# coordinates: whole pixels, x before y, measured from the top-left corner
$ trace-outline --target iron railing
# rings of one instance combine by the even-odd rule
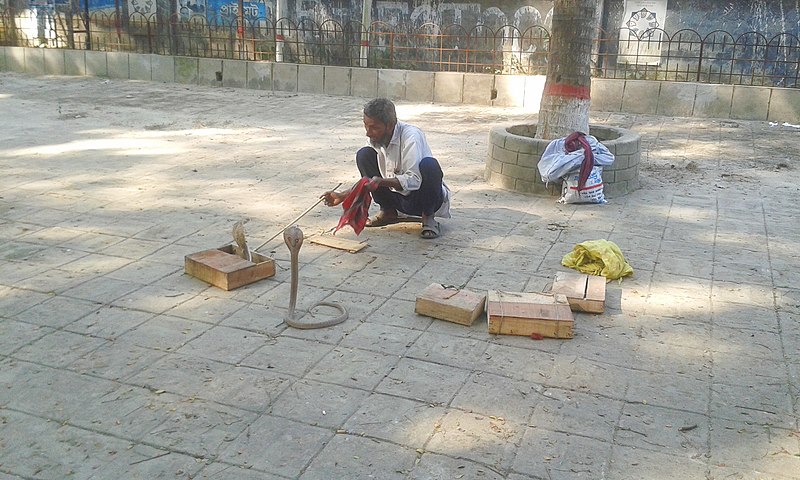
[[[357,22],[347,22],[280,19],[274,23],[260,19],[252,21],[244,19],[241,29],[238,19],[211,21],[204,16],[179,14],[168,17],[135,13],[129,16],[99,11],[90,14],[54,12],[44,14],[29,10],[22,13],[0,9],[0,45],[85,49],[218,58],[279,61],[305,64],[355,66],[416,70],[529,75],[546,73],[551,34],[540,25],[522,29],[509,25],[492,28],[481,24],[469,29],[455,24],[445,26],[427,23],[412,29],[401,29],[382,22],[374,22],[367,27]],[[656,28],[639,33],[626,29],[610,32],[600,31],[594,49],[592,74],[597,77],[619,79],[640,79],[800,88],[800,40],[796,34],[784,33],[769,37],[757,32],[734,35],[720,30],[705,34],[686,29],[671,33]]]

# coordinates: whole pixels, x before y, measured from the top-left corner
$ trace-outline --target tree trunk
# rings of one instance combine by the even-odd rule
[[[597,0],[555,0],[554,5],[547,76],[541,103],[536,138],[549,139],[564,137],[575,131],[589,133],[589,117],[591,74],[591,59],[593,44],[597,31],[596,19],[597,11]]]

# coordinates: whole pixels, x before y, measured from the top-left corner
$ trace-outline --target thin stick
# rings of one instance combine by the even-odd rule
[[[268,239],[260,245],[251,251],[257,251],[273,240],[281,234],[288,228],[307,214],[312,210],[320,203],[324,200],[324,196],[319,198],[312,206],[308,208],[301,214],[295,218],[288,224],[281,229],[274,235]],[[333,188],[333,192],[342,185],[342,181]]]

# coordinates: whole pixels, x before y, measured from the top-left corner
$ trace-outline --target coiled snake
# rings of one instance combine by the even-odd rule
[[[304,235],[301,229],[294,224],[284,230],[283,234],[284,240],[291,254],[291,285],[289,310],[286,317],[284,318],[284,322],[291,327],[302,329],[311,329],[322,328],[339,324],[345,321],[348,317],[348,313],[344,307],[338,304],[329,302],[319,302],[310,307],[308,312],[319,306],[326,306],[331,307],[340,311],[340,315],[331,319],[313,323],[299,322],[295,312],[297,298],[298,280],[298,261],[299,251],[302,245],[304,239]]]

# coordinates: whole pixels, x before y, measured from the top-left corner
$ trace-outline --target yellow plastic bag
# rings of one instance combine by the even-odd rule
[[[562,258],[562,265],[567,267],[576,269],[584,273],[603,276],[610,280],[615,280],[633,273],[633,269],[626,261],[618,246],[613,242],[601,239],[583,242],[575,246],[573,250]]]

